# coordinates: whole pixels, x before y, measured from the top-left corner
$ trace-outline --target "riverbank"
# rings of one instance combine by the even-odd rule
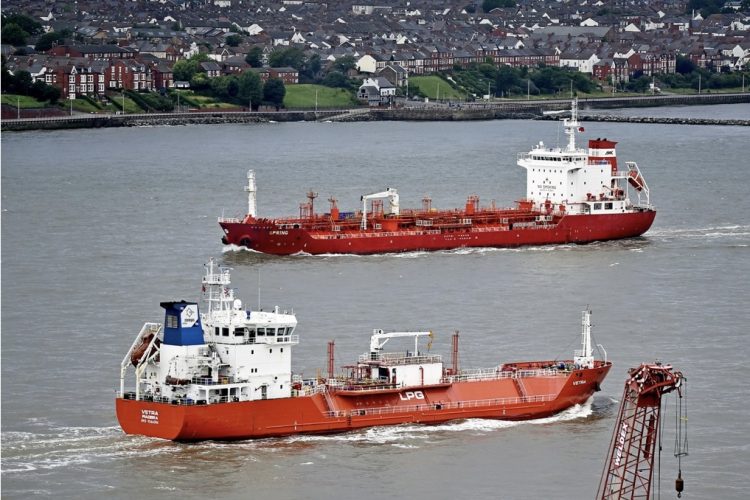
[[[510,119],[558,119],[559,117],[546,116],[545,112],[567,110],[571,104],[569,99],[536,101],[503,101],[464,103],[444,102],[407,102],[391,109],[375,108],[361,108],[318,111],[314,110],[266,112],[215,111],[207,112],[134,114],[128,115],[77,115],[71,116],[2,120],[2,131],[13,131],[88,128],[207,124],[285,122],[298,121],[456,121]],[[719,104],[750,103],[750,93],[724,94],[681,95],[611,98],[581,99],[578,104],[583,113],[587,110],[644,107]],[[586,121],[611,121],[680,124],[721,125],[750,125],[750,120],[738,120],[678,118],[647,118],[616,116],[587,116]]]

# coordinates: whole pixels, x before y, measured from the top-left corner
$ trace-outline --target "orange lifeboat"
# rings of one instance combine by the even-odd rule
[[[628,182],[638,191],[642,191],[645,184],[643,179],[639,172],[635,170],[631,170],[628,174]]]
[[[137,366],[146,353],[152,340],[154,336],[154,333],[150,333],[144,336],[141,340],[141,342],[133,351],[131,355],[131,362],[133,366]],[[161,341],[157,338],[154,344],[157,348],[160,345]]]

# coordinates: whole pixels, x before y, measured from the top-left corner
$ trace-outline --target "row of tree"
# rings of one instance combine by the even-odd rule
[[[535,68],[502,66],[498,67],[489,62],[473,65],[465,69],[459,66],[455,67],[452,73],[452,78],[457,84],[471,94],[481,95],[506,96],[514,94],[554,94],[566,92],[591,92],[598,87],[587,75],[568,68],[545,66]]]
[[[3,93],[26,95],[31,96],[41,101],[48,101],[54,104],[59,100],[61,93],[57,87],[51,86],[42,81],[34,81],[29,72],[25,71],[18,71],[13,74],[10,73],[5,66],[5,59],[3,55],[2,62],[2,68],[0,76],[0,83]]]

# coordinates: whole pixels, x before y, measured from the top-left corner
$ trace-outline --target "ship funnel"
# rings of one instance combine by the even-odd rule
[[[203,332],[201,324],[198,306],[196,303],[182,301],[180,302],[163,302],[159,305],[165,309],[164,334],[164,344],[169,345],[183,346],[204,344]]]

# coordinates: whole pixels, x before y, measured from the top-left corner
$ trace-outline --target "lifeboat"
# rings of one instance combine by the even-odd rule
[[[140,343],[133,351],[131,355],[131,362],[133,366],[137,366],[141,361],[149,348],[149,347],[154,336],[154,333],[149,333],[142,338]],[[161,342],[160,339],[157,338],[154,344],[155,348],[159,346]]]
[[[642,177],[639,172],[635,170],[631,170],[628,174],[628,181],[637,191],[641,191],[644,189],[645,183]]]

